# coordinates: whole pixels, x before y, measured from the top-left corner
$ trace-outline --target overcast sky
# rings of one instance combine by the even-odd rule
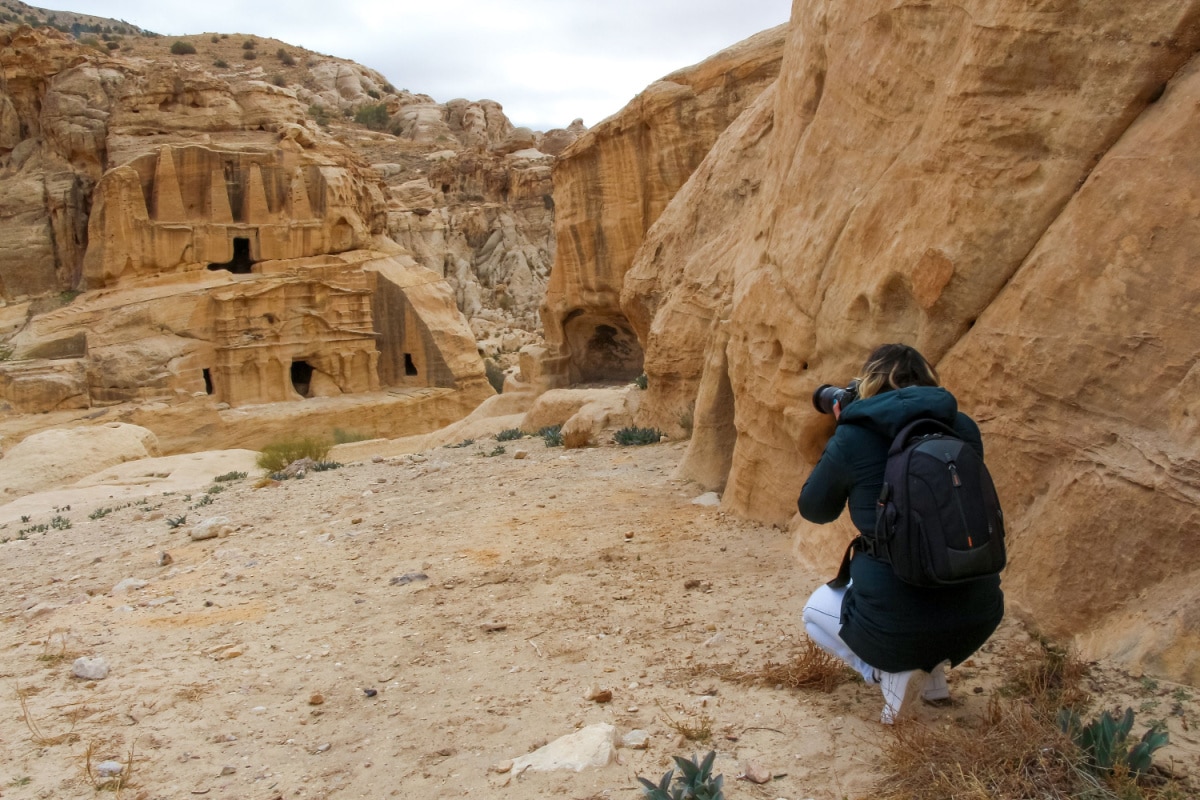
[[[166,35],[214,32],[256,34],[355,61],[380,72],[396,87],[430,95],[441,103],[457,97],[500,101],[512,122],[542,130],[566,125],[579,116],[590,127],[615,112],[655,79],[696,62],[755,33],[788,21],[791,0],[420,0],[294,0],[284,3],[231,0],[55,0],[49,3],[33,1],[30,5],[118,19]]]

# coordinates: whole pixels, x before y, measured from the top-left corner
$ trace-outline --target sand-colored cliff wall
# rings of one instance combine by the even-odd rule
[[[554,167],[556,259],[541,312],[551,357],[546,363],[548,380],[557,385],[582,381],[637,377],[642,371],[643,349],[619,304],[623,279],[647,231],[704,158],[720,133],[777,77],[786,27],[782,26],[757,35],[693,67],[673,73],[652,85],[620,112],[592,128],[564,152]]]
[[[724,508],[792,528],[800,559],[829,571],[850,533],[847,521],[820,528],[796,519],[794,501],[833,424],[811,410],[810,393],[819,383],[849,381],[872,345],[894,339],[914,344],[940,364],[946,382],[981,423],[1008,514],[1013,557],[1006,581],[1011,601],[1054,635],[1077,634],[1090,652],[1115,655],[1190,681],[1200,681],[1194,622],[1200,612],[1195,583],[1200,484],[1194,445],[1194,388],[1200,329],[1191,324],[1200,290],[1187,254],[1197,251],[1195,55],[1200,48],[1200,2],[1090,3],[841,4],[796,0],[778,82],[728,128],[645,237],[621,283],[621,310],[644,350],[649,384],[640,420],[678,433],[685,416],[695,423],[682,474],[724,491]]]

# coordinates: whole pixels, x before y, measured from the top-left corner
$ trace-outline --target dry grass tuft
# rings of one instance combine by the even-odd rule
[[[1069,709],[1082,714],[1091,702],[1091,696],[1083,686],[1083,681],[1090,673],[1090,666],[1079,659],[1073,651],[1043,639],[1037,639],[1006,654],[1005,662],[1016,662],[1008,671],[1009,677],[999,691],[1003,696],[1019,699],[1032,706],[1037,713],[1052,722],[1056,721],[1059,710]]]
[[[659,702],[659,707],[667,719],[665,725],[689,741],[706,742],[711,739],[714,719],[703,712],[688,720],[675,720]]]
[[[18,687],[16,693],[21,710],[22,717],[30,733],[31,741],[36,745],[43,747],[55,745],[76,740],[78,736],[71,730],[63,734],[52,736],[45,734],[28,708],[27,698],[36,692]]]
[[[176,692],[176,696],[186,701],[193,702],[198,700],[210,691],[211,686],[204,684],[189,684],[179,688]]]
[[[1077,772],[1070,754],[1072,745],[1069,739],[1039,716],[1027,704],[1001,699],[992,700],[983,719],[933,727],[912,723],[895,725],[884,747],[883,762],[888,773],[882,800],[991,800],[995,798],[1071,798]]]
[[[96,756],[96,743],[89,742],[83,755],[83,767],[87,780],[96,791],[113,791],[117,799],[121,798],[125,788],[132,786],[134,762],[134,748],[131,742],[125,761],[121,761],[122,768],[119,774],[114,776],[103,776],[97,775],[93,762]]]
[[[1191,790],[1160,772],[1136,779],[1126,771],[1100,776],[1086,770],[1084,755],[1056,721],[1059,708],[1084,712],[1091,698],[1081,685],[1089,670],[1073,653],[1045,641],[1038,641],[1008,654],[1001,668],[1011,676],[998,695],[991,700],[982,716],[940,720],[936,727],[910,722],[893,725],[881,756],[886,776],[881,785],[880,800],[991,800],[995,798],[1036,798],[1048,800],[1182,800]]]
[[[691,676],[710,675],[731,683],[821,691],[827,693],[833,692],[838,686],[856,679],[858,674],[842,662],[806,638],[784,663],[767,662],[756,670],[746,671],[732,664],[696,665],[686,670]]]

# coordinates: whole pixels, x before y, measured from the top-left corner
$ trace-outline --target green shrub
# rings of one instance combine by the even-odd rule
[[[649,800],[724,800],[723,787],[723,775],[712,776],[711,771],[716,755],[715,750],[709,752],[701,762],[697,762],[695,757],[689,760],[678,756],[672,757],[681,772],[675,779],[675,787],[671,787],[674,769],[669,770],[657,785],[642,777],[637,777],[642,786],[643,797]]]
[[[319,126],[327,127],[331,121],[327,110],[323,106],[315,105],[309,105],[307,113]]]
[[[243,471],[232,471],[227,473],[214,477],[214,483],[220,483],[229,482],[243,479],[247,477],[247,473]]]
[[[279,48],[276,54],[278,59],[286,66],[295,66],[296,62],[295,58],[283,48]]]
[[[646,373],[643,373],[634,380],[635,385],[641,390],[646,390],[648,386],[648,377]]]
[[[197,53],[195,46],[189,42],[181,40],[177,40],[170,46],[170,52],[175,55],[191,55]]]
[[[227,62],[222,59],[217,59],[213,62],[213,66],[221,69],[225,69],[229,66]]]
[[[512,428],[503,430],[496,434],[495,439],[500,442],[516,440],[523,438],[525,434],[518,428]]]
[[[295,461],[308,457],[315,462],[322,462],[328,454],[331,443],[310,437],[281,439],[270,443],[263,448],[256,459],[256,465],[270,473],[280,472]]]
[[[274,85],[282,88],[288,85],[286,77],[282,73],[278,73],[273,75],[270,82]]]
[[[176,517],[170,517],[166,519],[166,524],[169,529],[176,529],[186,524],[187,520],[187,515],[181,515]]]
[[[243,41],[242,48],[245,50],[253,50],[256,46],[256,41],[252,39]]]
[[[502,393],[505,379],[505,375],[503,369],[494,361],[490,359],[484,359],[486,377],[489,383],[495,390],[498,394]]]
[[[563,445],[563,438],[560,425],[544,427],[538,431],[538,435],[542,437],[546,447],[558,447]]]
[[[383,130],[387,127],[388,119],[387,109],[385,104],[381,103],[362,107],[354,113],[354,122],[361,124],[372,130]]]
[[[246,60],[255,60],[257,57],[257,53],[252,50],[245,50],[242,57]]]
[[[497,444],[490,452],[484,453],[483,454],[488,457],[492,457],[502,455],[506,452],[506,448],[502,445]]]
[[[627,427],[616,431],[613,438],[615,443],[622,446],[639,446],[659,443],[662,433],[656,429],[650,428]]]
[[[1128,707],[1119,721],[1107,710],[1089,724],[1083,725],[1077,713],[1066,708],[1059,712],[1058,720],[1061,730],[1071,736],[1084,755],[1087,767],[1096,773],[1110,774],[1118,770],[1126,770],[1134,776],[1145,775],[1150,771],[1154,751],[1169,743],[1168,732],[1159,724],[1153,725],[1146,730],[1140,741],[1130,745],[1129,739],[1134,719],[1133,709]]]
[[[72,524],[70,520],[62,516],[54,516],[50,522],[50,527],[59,530],[66,530],[71,528]]]

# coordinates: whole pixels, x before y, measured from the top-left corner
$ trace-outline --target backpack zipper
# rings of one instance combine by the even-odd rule
[[[955,504],[962,522],[963,530],[966,535],[968,547],[973,548],[973,540],[969,528],[960,496],[956,491],[954,495]],[[958,489],[962,487],[962,482],[954,462],[948,462],[948,467],[950,474],[953,487]]]

